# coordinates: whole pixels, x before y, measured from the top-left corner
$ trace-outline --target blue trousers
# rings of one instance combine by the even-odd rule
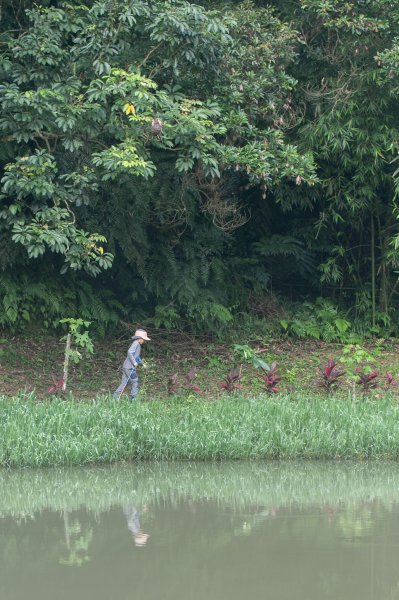
[[[117,400],[123,388],[131,384],[130,398],[133,400],[136,398],[139,388],[139,379],[135,368],[127,369],[123,368],[122,378],[121,382],[119,386],[115,391],[113,397],[113,398]]]

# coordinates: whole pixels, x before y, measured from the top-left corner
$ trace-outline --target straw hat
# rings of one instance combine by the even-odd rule
[[[134,334],[133,339],[142,339],[146,341],[150,341],[150,339],[148,336],[146,331],[141,329],[137,329]]]

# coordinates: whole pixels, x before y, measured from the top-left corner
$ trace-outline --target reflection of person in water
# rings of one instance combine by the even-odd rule
[[[137,547],[141,547],[145,545],[149,537],[149,534],[143,532],[141,528],[140,521],[140,514],[136,507],[132,505],[128,505],[123,509],[125,515],[127,519],[127,525],[129,530],[132,534],[134,542]]]

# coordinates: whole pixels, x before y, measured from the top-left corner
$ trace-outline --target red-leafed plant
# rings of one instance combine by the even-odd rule
[[[229,393],[231,393],[238,389],[242,389],[242,385],[239,383],[241,376],[238,370],[233,367],[228,373],[224,380],[221,382],[219,384],[222,389]]]
[[[197,374],[197,368],[193,365],[188,372],[185,377],[184,387],[193,391],[197,392],[201,391],[200,387],[194,384],[193,382]]]
[[[276,363],[275,361],[271,363],[270,368],[268,372],[260,375],[260,376],[264,383],[267,392],[272,393],[279,391],[280,389],[278,386],[279,381],[281,380],[281,376],[278,373],[277,361]]]
[[[64,379],[63,378],[59,378],[52,374],[53,385],[49,388],[47,393],[50,394],[60,391],[62,388],[64,383]]]
[[[385,378],[385,388],[387,389],[391,389],[395,387],[397,387],[398,384],[397,381],[391,373],[387,372]]]
[[[378,376],[378,372],[376,371],[368,373],[363,371],[359,366],[355,370],[358,375],[358,379],[356,380],[356,384],[362,386],[362,390],[364,395],[365,395],[372,389],[376,388],[378,384],[377,380]]]
[[[178,373],[172,374],[168,379],[167,387],[169,395],[176,394],[179,388],[189,389],[189,390],[197,392],[201,391],[200,387],[193,384],[193,382],[197,374],[197,369],[194,365],[189,371],[186,375],[183,384],[180,384],[178,380]]]
[[[320,367],[319,369],[320,377],[316,380],[316,384],[324,389],[329,393],[330,393],[339,386],[340,382],[340,378],[345,374],[345,371],[337,367],[337,362],[330,357],[328,363],[326,367]]]

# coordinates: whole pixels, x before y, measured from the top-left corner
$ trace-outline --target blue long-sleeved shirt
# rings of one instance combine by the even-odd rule
[[[137,365],[143,365],[142,361],[140,357],[141,351],[141,345],[136,339],[131,345],[127,353],[127,356],[123,364],[123,369],[129,369],[137,367]]]

